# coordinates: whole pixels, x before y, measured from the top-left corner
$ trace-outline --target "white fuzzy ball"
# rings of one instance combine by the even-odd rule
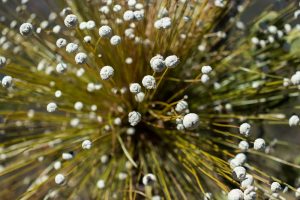
[[[4,88],[8,88],[12,86],[13,80],[14,79],[10,76],[4,76],[1,82],[1,83]]]
[[[292,115],[289,119],[289,125],[290,127],[294,126],[298,126],[300,121],[299,117],[296,115]]]
[[[120,44],[121,42],[121,37],[117,35],[115,35],[111,37],[110,42],[111,44],[115,46],[116,45]]]
[[[78,64],[82,64],[86,63],[87,57],[88,56],[84,53],[80,52],[81,53],[77,53],[75,57],[75,62]]]
[[[164,17],[160,19],[155,21],[154,26],[156,29],[167,29],[171,27],[172,21],[171,23],[171,18],[167,17]]]
[[[95,22],[96,21],[90,20],[86,23],[86,28],[89,30],[93,29],[93,27],[94,29],[96,25]]]
[[[53,102],[52,102],[48,104],[47,107],[47,111],[51,113],[52,112],[56,111],[57,107],[57,104]]]
[[[144,18],[144,12],[140,10],[136,10],[138,11],[134,11],[134,18],[139,21],[143,20]]]
[[[181,113],[188,109],[188,103],[186,101],[182,100],[180,101],[176,104],[175,111]]]
[[[187,129],[191,130],[196,129],[199,125],[199,116],[197,114],[193,113],[188,113],[190,114],[186,114],[183,119],[183,126]]]
[[[71,53],[73,53],[77,51],[79,46],[77,44],[73,43],[70,43],[66,45],[66,52]]]
[[[151,57],[150,64],[150,65],[153,70],[153,71],[158,72],[162,72],[165,68],[165,63],[164,59],[161,55],[158,55],[154,56],[152,59]]]
[[[271,185],[271,191],[274,193],[280,192],[282,189],[281,185],[279,185],[281,184],[277,182],[273,182]]]
[[[255,140],[254,143],[254,149],[257,150],[264,150],[266,145],[265,140],[261,138],[259,138]]]
[[[156,179],[155,175],[154,175],[150,173],[148,174],[147,174],[143,177],[142,181],[144,185],[149,185],[153,184],[154,181],[155,183]]]
[[[249,186],[246,190],[245,188],[244,195],[244,200],[254,200],[256,199],[256,195],[255,188],[253,186]]]
[[[99,189],[103,189],[105,187],[105,183],[104,180],[101,179],[97,181],[97,188]]]
[[[77,16],[73,14],[70,14],[66,16],[64,20],[64,23],[66,27],[71,28],[76,26],[78,22]]]
[[[240,150],[245,151],[247,151],[249,148],[249,143],[246,141],[241,141],[238,146]]]
[[[82,148],[85,149],[91,149],[92,145],[92,142],[89,140],[84,140],[82,143]]]
[[[74,105],[74,109],[78,111],[82,110],[83,106],[83,103],[78,101],[78,103],[77,101]]]
[[[133,111],[129,113],[128,116],[128,122],[129,122],[131,126],[136,126],[141,120],[141,115],[140,113],[136,111]]]
[[[103,66],[105,67],[101,68],[100,72],[100,76],[102,80],[107,80],[113,76],[114,74],[114,69],[110,66]]]
[[[292,84],[297,85],[299,85],[300,83],[300,71],[297,71],[293,76],[292,74],[291,80]]]
[[[251,129],[251,125],[247,123],[244,123],[240,125],[239,130],[240,134],[247,136],[249,136],[250,131]]]
[[[130,92],[136,94],[140,92],[141,92],[141,87],[139,83],[131,83],[129,87]]]
[[[19,30],[21,35],[24,36],[28,36],[32,34],[33,28],[32,24],[30,23],[24,23],[20,26]]]
[[[99,33],[100,37],[105,37],[103,38],[107,37],[106,38],[111,36],[112,32],[112,30],[109,26],[105,25],[101,26],[99,29]]]
[[[248,174],[246,174],[245,178],[241,183],[241,188],[244,189],[245,189],[253,185],[254,181],[254,179],[252,175]]]
[[[56,42],[56,46],[59,48],[65,47],[67,44],[67,40],[63,38],[59,38]]]
[[[201,82],[205,84],[209,82],[208,81],[210,80],[210,77],[206,74],[202,74],[201,77]]]
[[[245,179],[246,175],[246,169],[244,167],[240,166],[236,167],[233,169],[233,175],[234,179],[241,181]]]
[[[137,93],[135,96],[135,100],[140,103],[143,102],[143,101],[145,97],[145,93],[141,92]]]
[[[147,75],[143,77],[142,81],[142,85],[147,89],[155,89],[156,87],[156,81],[154,77],[150,75]]]
[[[63,184],[65,180],[65,179],[64,175],[60,174],[57,174],[55,177],[55,183],[59,185]]]
[[[179,59],[176,55],[172,55],[170,56],[169,56],[166,58],[164,62],[165,62],[166,67],[171,68],[175,68],[179,63]]]
[[[201,68],[201,72],[204,74],[208,74],[212,71],[212,67],[210,66],[204,66]]]
[[[134,12],[132,10],[128,10],[124,12],[123,17],[124,20],[127,21],[133,20],[135,16],[134,17]]]
[[[59,63],[58,65],[57,63],[56,70],[58,73],[62,73],[66,71],[67,69],[67,64],[63,63]]]
[[[6,58],[2,56],[0,56],[0,68],[1,68],[5,67],[6,63]]]
[[[231,190],[228,194],[227,198],[229,199],[227,200],[243,200],[244,198],[243,199],[244,195],[243,192],[239,189],[235,189]]]

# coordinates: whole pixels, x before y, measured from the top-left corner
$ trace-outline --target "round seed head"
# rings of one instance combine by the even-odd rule
[[[239,130],[240,134],[247,136],[249,136],[250,131],[251,129],[251,125],[247,123],[244,123],[240,125]]]
[[[201,68],[201,72],[204,74],[208,74],[212,71],[212,67],[210,66],[204,66]]]
[[[199,116],[197,114],[193,113],[188,113],[190,114],[186,114],[183,119],[183,125],[186,129],[191,130],[196,129],[199,125]]]
[[[165,62],[162,56],[161,55],[157,55],[153,57],[150,61],[150,65],[152,69],[156,72],[162,72],[165,68]]]
[[[63,184],[65,180],[65,179],[64,175],[60,174],[57,174],[55,177],[55,183],[59,185]]]
[[[101,179],[97,181],[97,188],[99,189],[103,189],[105,187],[105,183],[104,180]]]
[[[82,110],[83,106],[83,103],[78,101],[78,103],[77,101],[74,105],[75,110],[79,111]]]
[[[177,103],[175,108],[176,112],[182,113],[183,112],[188,109],[188,103],[186,101],[182,100]]]
[[[115,35],[111,37],[110,42],[112,45],[117,45],[121,43],[121,37],[117,35]]]
[[[154,181],[155,183],[156,179],[155,175],[154,175],[150,173],[148,174],[147,174],[143,177],[142,181],[144,185],[152,185],[153,183]]]
[[[6,63],[6,58],[2,56],[0,56],[0,68],[1,68],[5,67]]]
[[[66,52],[71,53],[73,53],[77,51],[78,47],[78,45],[74,43],[71,43],[67,44],[66,48]]]
[[[114,74],[114,69],[110,66],[103,66],[105,67],[101,68],[100,72],[100,76],[102,80],[107,80],[113,76]]]
[[[271,190],[273,193],[277,193],[281,191],[282,189],[281,185],[279,185],[281,184],[277,182],[273,182],[271,185]]]
[[[128,121],[131,126],[136,126],[141,120],[141,114],[139,112],[133,111],[129,113],[128,116]]]
[[[139,83],[131,83],[129,88],[130,92],[136,94],[140,92],[141,92],[141,87]]]
[[[300,83],[300,71],[298,71],[291,77],[291,81],[293,85],[299,85]]]
[[[56,111],[57,107],[57,104],[53,102],[52,102],[48,104],[47,107],[47,111],[51,113],[52,112]]]
[[[145,97],[145,93],[141,92],[137,93],[135,96],[135,100],[140,103],[141,101],[142,103]]]
[[[252,175],[248,174],[247,173],[245,178],[241,183],[241,188],[244,189],[245,189],[253,185],[254,181],[254,179]]]
[[[91,149],[92,145],[92,142],[89,140],[84,140],[82,143],[82,148],[85,149]]]
[[[142,85],[147,89],[155,89],[156,87],[156,81],[154,77],[150,75],[146,75],[142,80]]]
[[[299,117],[296,115],[292,115],[289,119],[289,125],[290,127],[294,126],[298,126],[300,121]]]
[[[238,180],[239,181],[243,181],[245,179],[246,175],[246,169],[244,167],[240,166],[236,167],[233,169],[233,175],[234,179]]]
[[[93,27],[94,29],[96,25],[95,22],[96,21],[90,20],[86,23],[86,28],[89,30],[93,29]]]
[[[140,10],[136,10],[138,11],[134,11],[134,19],[138,20],[139,21],[143,20],[144,18],[144,12]]]
[[[243,196],[244,198],[244,196],[243,192],[239,189],[234,189],[229,192],[227,198],[228,196],[228,200],[244,200]]]
[[[24,36],[28,36],[32,34],[33,28],[32,24],[30,23],[24,23],[20,26],[19,30],[21,35]]]
[[[78,64],[82,64],[86,63],[87,57],[88,56],[84,53],[80,52],[81,53],[77,53],[75,57],[75,62]]]
[[[67,44],[67,40],[62,38],[59,38],[56,42],[56,46],[59,48],[65,47]]]
[[[62,73],[66,71],[67,69],[67,65],[64,63],[59,63],[58,65],[57,63],[56,70],[58,73]]]
[[[206,74],[202,74],[201,77],[201,82],[205,84],[206,82],[207,84],[210,79],[208,75]]]
[[[4,76],[1,82],[3,87],[6,88],[8,88],[12,86],[13,80],[11,76]]]
[[[133,11],[132,10],[128,10],[124,12],[123,17],[124,20],[127,21],[133,20],[135,16]]]
[[[73,14],[70,14],[66,16],[64,20],[64,23],[66,27],[71,28],[75,27],[77,25],[78,21],[77,16]]]
[[[104,25],[99,28],[99,33],[100,37],[106,37],[104,38],[110,37],[112,33],[112,29],[108,26],[106,25]]]
[[[249,143],[246,141],[242,141],[238,144],[240,145],[238,146],[240,150],[245,151],[247,151],[249,148]]]
[[[265,140],[261,138],[259,138],[255,140],[254,143],[254,149],[257,150],[264,150],[266,145],[265,142]]]
[[[179,63],[179,59],[176,55],[173,55],[169,56],[165,59],[165,63],[166,67],[171,68],[175,68]]]

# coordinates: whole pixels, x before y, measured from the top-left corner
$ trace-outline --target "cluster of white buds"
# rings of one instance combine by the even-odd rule
[[[202,74],[201,77],[201,82],[205,84],[206,83],[210,80],[209,74],[211,73],[212,69],[212,67],[210,66],[203,66],[201,69]]]

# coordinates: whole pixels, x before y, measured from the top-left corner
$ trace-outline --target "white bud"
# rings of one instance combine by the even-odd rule
[[[78,45],[74,43],[71,43],[67,44],[66,48],[66,52],[71,53],[73,53],[77,51],[78,47]]]
[[[279,185],[281,184],[277,182],[273,182],[271,185],[271,191],[274,193],[280,192],[282,189],[281,185]]]
[[[59,48],[65,47],[67,44],[67,40],[63,38],[59,38],[56,42],[56,46]]]
[[[74,105],[75,110],[79,111],[82,110],[83,106],[83,103],[81,102],[76,102]]]
[[[84,140],[82,143],[82,148],[85,149],[91,149],[92,145],[92,142],[89,140]]]
[[[100,159],[102,164],[106,164],[108,162],[109,158],[107,155],[102,155]]]
[[[245,151],[247,151],[249,148],[249,143],[246,141],[242,141],[238,144],[240,145],[238,146],[240,150]]]
[[[136,10],[138,11],[134,11],[134,18],[139,21],[143,20],[144,16],[144,12],[140,10]]]
[[[128,122],[129,122],[131,126],[136,126],[141,120],[141,114],[139,112],[133,111],[129,113],[128,116]]]
[[[188,109],[188,103],[186,101],[182,100],[177,103],[175,108],[176,112],[182,113],[183,112],[187,109]]]
[[[156,72],[162,72],[165,68],[165,62],[162,56],[161,55],[158,55],[154,56],[152,59],[151,57],[150,64],[151,68]]]
[[[84,39],[85,44],[86,43],[90,43],[92,39],[91,36],[85,36]]]
[[[82,30],[86,29],[87,27],[87,22],[81,22],[79,25],[79,29]]]
[[[114,123],[116,126],[120,126],[122,123],[122,122],[121,118],[118,117],[114,119]]]
[[[61,162],[60,161],[56,161],[53,166],[55,170],[57,170],[61,168]]]
[[[63,184],[65,180],[65,179],[64,175],[60,174],[57,174],[55,177],[55,183],[59,185]]]
[[[266,146],[265,141],[265,140],[261,138],[259,138],[255,140],[254,143],[254,149],[257,150],[261,150],[265,149],[265,144]]]
[[[167,17],[164,17],[160,19],[155,21],[154,26],[156,29],[166,29],[170,28],[172,23],[171,22],[171,18]]]
[[[67,65],[64,63],[59,63],[58,65],[57,63],[56,70],[58,73],[62,73],[66,71],[67,69]]]
[[[115,6],[114,4],[113,10],[114,12],[118,12],[121,11],[122,7],[121,5],[117,4]]]
[[[12,84],[13,80],[11,76],[4,76],[1,82],[1,83],[4,88],[8,88],[12,86]]]
[[[292,74],[291,80],[292,84],[297,85],[299,85],[300,83],[300,71],[297,71],[293,76]]]
[[[49,103],[47,106],[47,110],[48,112],[52,112],[56,111],[57,107],[57,104],[53,102]]]
[[[201,68],[201,72],[204,74],[208,74],[212,71],[212,67],[210,66],[204,66]]]
[[[188,113],[190,114],[186,114],[183,119],[183,126],[187,129],[191,130],[196,129],[199,125],[199,116],[197,114],[193,113]]]
[[[256,199],[256,195],[255,188],[253,186],[249,186],[244,192],[244,200],[254,200]]]
[[[97,188],[99,189],[103,189],[105,187],[105,183],[104,180],[101,179],[97,181]]]
[[[6,63],[6,58],[2,56],[0,56],[0,68],[1,68],[5,67]]]
[[[244,153],[240,153],[236,155],[234,159],[238,160],[241,164],[242,165],[244,165],[247,159],[247,157]]]
[[[96,21],[90,20],[86,23],[86,28],[89,30],[93,29],[93,27],[94,29],[96,25],[95,22]]]
[[[74,156],[70,153],[62,153],[62,159],[65,160],[71,160],[73,157]]]
[[[240,125],[239,130],[240,134],[247,136],[249,136],[250,131],[251,129],[251,125],[247,123],[244,123]]]
[[[179,63],[179,59],[176,55],[172,55],[170,56],[169,56],[166,58],[164,62],[165,62],[166,67],[171,68],[175,68]]]
[[[57,90],[55,93],[55,97],[57,98],[61,97],[62,93],[60,90]]]
[[[127,21],[133,20],[135,16],[134,17],[134,12],[130,10],[128,10],[124,12],[123,17],[124,20]]]
[[[107,80],[113,76],[114,74],[114,69],[110,66],[103,66],[105,67],[101,68],[100,72],[100,76],[102,80]]]
[[[253,185],[254,181],[254,179],[252,175],[248,174],[246,174],[245,178],[241,183],[241,188],[244,189],[245,189]]]
[[[111,37],[110,42],[112,45],[117,45],[121,43],[121,37],[117,35],[115,35]]]
[[[236,167],[233,169],[233,175],[234,179],[241,181],[245,179],[246,175],[246,169],[244,167],[240,166]]]
[[[81,53],[77,53],[75,57],[75,62],[78,64],[82,64],[86,63],[87,57],[88,56],[84,53],[80,52]]]
[[[77,16],[73,14],[70,14],[66,16],[64,20],[64,23],[66,27],[71,28],[76,26],[78,22]]]
[[[298,126],[300,121],[299,117],[296,115],[292,115],[289,119],[289,125],[290,127],[294,126]]]
[[[235,189],[231,190],[228,194],[228,197],[227,195],[228,200],[244,200],[243,196],[244,198],[244,196],[243,192],[239,189]]]
[[[142,85],[147,89],[155,89],[156,87],[156,81],[154,77],[150,75],[147,75],[143,77],[142,81]]]
[[[28,36],[32,33],[33,29],[33,28],[32,24],[28,23],[24,23],[20,26],[19,30],[21,35],[26,36]]]
[[[126,179],[128,175],[126,173],[122,172],[121,171],[118,175],[119,180],[125,180]]]
[[[108,26],[106,25],[104,25],[99,28],[99,33],[100,37],[110,37],[112,33],[112,29]]]
[[[136,94],[140,92],[141,92],[141,87],[139,83],[131,83],[129,88],[130,92]]]
[[[201,82],[205,84],[206,83],[210,80],[209,76],[206,74],[202,74],[201,77]]]
[[[155,175],[154,175],[150,173],[148,174],[147,174],[143,177],[142,181],[144,185],[149,185],[153,184],[154,181],[155,183],[156,179]]]
[[[295,196],[298,200],[300,197],[300,187],[298,188],[297,189],[295,193]]]

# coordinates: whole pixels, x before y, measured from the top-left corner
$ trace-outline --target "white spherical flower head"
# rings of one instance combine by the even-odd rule
[[[121,42],[121,37],[117,35],[115,35],[111,37],[110,42],[111,44],[115,46],[116,45],[120,44]]]
[[[201,72],[204,74],[208,74],[212,71],[212,67],[210,66],[204,66],[201,68]]]
[[[199,116],[197,114],[193,113],[188,113],[190,114],[186,114],[183,119],[183,125],[186,129],[191,130],[196,129],[199,125]]]
[[[227,199],[230,200],[244,200],[243,196],[244,198],[244,196],[243,192],[239,189],[235,189],[231,190],[228,194]]]
[[[141,87],[139,83],[131,83],[129,88],[130,92],[136,94],[140,92],[141,92]]]
[[[155,89],[156,87],[156,81],[154,77],[150,75],[147,75],[143,77],[142,81],[142,85],[147,89]]]
[[[67,64],[63,63],[59,63],[58,65],[57,63],[56,70],[58,73],[62,73],[66,71],[67,69]]]
[[[175,108],[176,112],[182,113],[183,112],[188,109],[188,103],[186,101],[182,100],[177,103]]]
[[[300,71],[297,71],[291,78],[291,80],[292,84],[297,85],[299,85],[300,83]]]
[[[151,68],[156,72],[162,72],[165,68],[166,64],[165,66],[165,62],[162,56],[161,55],[158,55],[154,56],[152,59],[151,57],[150,64]]]
[[[154,176],[152,173],[148,173],[150,174],[147,174],[143,177],[142,181],[144,185],[152,185],[156,180],[155,174]]]
[[[244,195],[244,200],[256,200],[256,195],[255,188],[253,186],[249,186],[246,190],[245,188]]]
[[[105,187],[105,183],[104,180],[101,179],[97,181],[97,188],[99,189],[103,189]]]
[[[82,148],[86,150],[91,149],[92,146],[92,142],[89,140],[84,140],[82,143]]]
[[[172,23],[171,22],[171,18],[169,17],[165,17],[161,18],[162,27],[163,29],[167,29],[170,28]]]
[[[19,30],[21,35],[24,36],[28,36],[32,34],[33,28],[32,24],[28,23],[24,23],[20,26]]]
[[[94,29],[96,25],[95,22],[96,21],[90,20],[86,23],[86,28],[89,30],[93,29],[93,27]]]
[[[62,96],[62,92],[59,90],[58,89],[55,93],[55,97],[58,98],[60,98]]]
[[[81,22],[79,25],[79,29],[82,30],[86,29],[87,27],[87,22]]]
[[[63,38],[59,38],[56,42],[56,46],[59,48],[65,47],[67,44],[67,40]]]
[[[1,82],[1,83],[4,88],[8,88],[12,86],[13,78],[10,76],[4,76]]]
[[[129,113],[128,116],[128,122],[129,122],[131,126],[136,126],[141,120],[141,114],[139,112],[133,111]]]
[[[84,39],[85,44],[86,43],[90,43],[92,39],[91,36],[85,36]]]
[[[241,141],[238,146],[240,150],[245,151],[247,151],[249,148],[249,143],[246,141]]]
[[[245,178],[241,183],[241,188],[245,190],[247,188],[253,185],[254,181],[254,179],[252,175],[248,174],[246,174]]]
[[[137,93],[135,96],[135,100],[140,103],[143,102],[143,101],[145,97],[145,93],[141,92]]]
[[[112,33],[112,29],[108,26],[106,25],[104,25],[99,28],[99,33],[100,37],[104,37],[105,38],[110,37]]]
[[[289,119],[289,125],[290,127],[294,126],[298,126],[300,121],[299,117],[296,115],[292,115]]]
[[[57,174],[55,177],[55,183],[59,185],[63,184],[65,180],[65,179],[64,175],[60,174]]]
[[[273,182],[271,185],[271,191],[275,193],[280,192],[282,189],[281,185],[279,185],[281,184],[277,182]]]
[[[66,52],[71,53],[72,53],[76,52],[79,46],[77,44],[73,43],[68,43],[70,44],[67,44],[66,48]]]
[[[135,16],[134,17],[134,12],[132,10],[128,10],[124,12],[123,17],[124,20],[127,21],[133,20]]]
[[[75,27],[77,25],[78,21],[77,16],[73,14],[70,14],[66,16],[64,20],[64,23],[66,27],[71,28]]]
[[[101,68],[100,72],[100,76],[102,80],[107,80],[111,78],[114,74],[114,69],[110,66],[103,66],[105,67]]]
[[[166,67],[171,68],[175,68],[179,63],[179,59],[176,55],[173,55],[169,56],[165,59],[165,63]]]
[[[6,63],[6,58],[2,56],[0,56],[0,68],[1,68],[5,67]]]
[[[244,167],[240,166],[236,167],[233,169],[233,175],[234,179],[241,181],[245,179],[246,175],[246,169]]]
[[[201,77],[201,82],[205,84],[208,83],[208,82],[210,79],[208,75],[206,74],[202,74]]]
[[[247,123],[244,123],[240,125],[239,130],[240,134],[247,136],[249,136],[250,131],[251,129],[251,125]]]
[[[61,163],[60,161],[56,161],[53,165],[54,169],[56,170],[60,169],[62,164]]]
[[[265,140],[261,138],[259,138],[255,140],[254,143],[254,149],[257,150],[264,150],[266,145]]]
[[[139,21],[143,20],[144,18],[144,12],[141,10],[136,10],[138,11],[134,11],[134,18]]]
[[[244,153],[240,153],[236,155],[234,159],[238,160],[242,165],[244,165],[247,159],[247,157]]]
[[[88,56],[84,53],[80,52],[81,53],[77,53],[75,57],[75,62],[78,64],[82,64],[86,63],[87,57]]]
[[[79,111],[82,110],[83,106],[83,103],[81,102],[76,102],[74,105],[75,110]]]
[[[57,107],[57,104],[53,102],[52,102],[48,104],[47,107],[47,111],[51,113],[52,112],[56,111]]]

